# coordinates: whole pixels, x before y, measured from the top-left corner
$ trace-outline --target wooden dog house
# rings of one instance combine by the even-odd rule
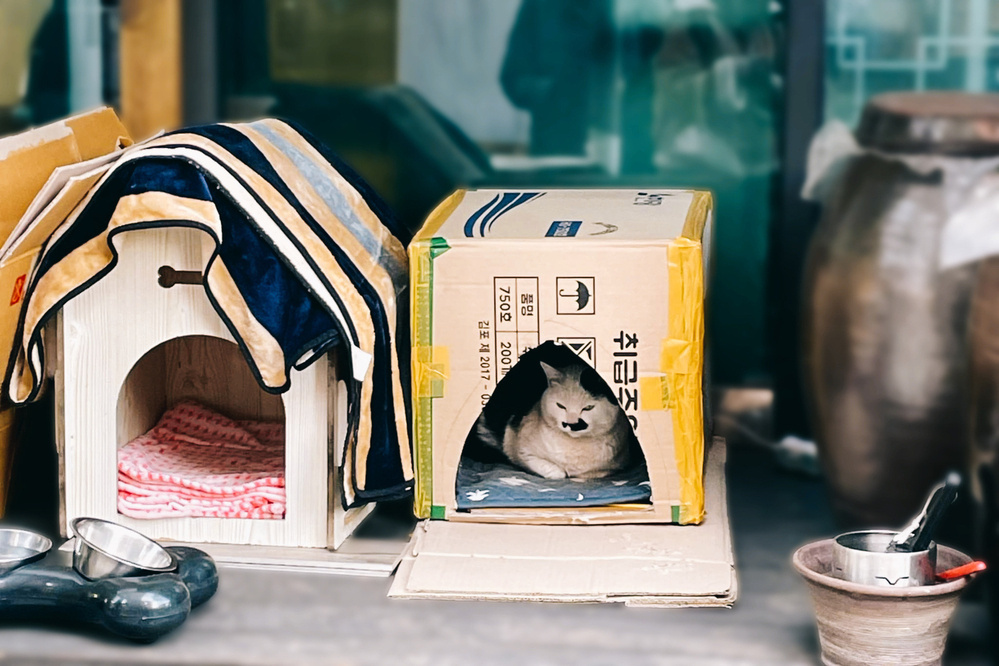
[[[259,387],[238,346],[211,304],[201,284],[201,272],[215,246],[211,239],[199,230],[179,227],[128,231],[113,240],[120,259],[112,272],[62,306],[56,328],[56,425],[61,477],[61,524],[64,531],[75,517],[86,516],[115,520],[154,538],[199,544],[222,544],[337,549],[374,505],[344,511],[339,478],[346,430],[346,385],[338,378],[336,352],[328,353],[292,377],[290,389],[281,395],[269,394]],[[194,399],[234,419],[285,420],[285,456],[286,512],[283,519],[189,518],[131,519],[117,511],[117,449],[152,427],[166,408],[184,399]]]

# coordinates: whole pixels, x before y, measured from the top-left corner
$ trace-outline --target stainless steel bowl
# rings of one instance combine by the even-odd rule
[[[25,564],[41,559],[53,546],[51,540],[41,535],[27,530],[10,528],[0,528],[0,575],[5,574]]]
[[[112,522],[94,518],[77,518],[72,523],[73,531],[76,535],[73,558],[74,569],[83,576],[91,580],[107,578],[144,575],[158,573],[167,573],[175,570],[177,565],[173,556],[155,541],[131,529]]]
[[[833,541],[833,560],[832,575],[847,581],[874,586],[903,587],[930,585],[934,583],[936,562],[936,544],[931,542],[929,549],[913,552],[887,552],[888,546],[896,532],[888,531],[860,531],[840,535]]]

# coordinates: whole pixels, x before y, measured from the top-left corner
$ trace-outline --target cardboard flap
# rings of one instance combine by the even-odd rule
[[[132,144],[129,133],[119,119],[114,110],[108,107],[104,107],[68,118],[62,122],[73,131],[78,145],[81,160],[90,160],[107,154]]]
[[[24,252],[37,250],[67,218],[85,197],[93,186],[107,171],[110,166],[121,155],[120,150],[86,161],[56,168],[31,203],[0,249],[0,264],[4,264],[10,259],[18,256]]]
[[[737,590],[724,483],[725,444],[718,439],[709,451],[706,467],[706,499],[708,515],[700,526],[657,525],[557,526],[424,521],[418,528],[389,596],[406,598],[505,599],[568,601],[626,601],[641,605],[694,606],[731,605]]]
[[[72,131],[68,127],[48,126],[35,131],[10,137],[0,140],[0,238],[6,239],[39,190],[56,167],[80,161],[81,157]]]
[[[115,152],[119,147],[131,144],[131,139],[112,109],[104,107],[16,135],[0,139],[0,240],[7,241],[39,192],[56,169]]]
[[[16,135],[0,139],[0,300],[7,305],[0,313],[0,347],[3,351],[3,378],[7,373],[7,360],[13,346],[29,276],[43,244],[85,195],[111,162],[122,154],[120,148],[131,144],[131,139],[112,109],[104,107]]]

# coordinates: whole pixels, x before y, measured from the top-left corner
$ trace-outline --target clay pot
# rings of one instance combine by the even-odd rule
[[[818,628],[822,662],[828,666],[869,666],[880,664],[931,666],[941,662],[947,635],[959,596],[969,583],[967,578],[935,585],[895,588],[857,584],[832,577],[833,539],[828,539],[803,546],[795,552],[792,561],[795,568],[809,585]],[[971,562],[970,558],[956,550],[938,545],[937,570],[944,570]]]
[[[803,288],[803,360],[813,425],[839,522],[854,529],[901,525],[919,510],[930,491],[949,469],[961,469],[967,456],[968,404],[967,338],[969,303],[976,272],[971,265],[940,271],[941,237],[957,203],[963,200],[982,173],[994,169],[999,143],[983,131],[999,127],[999,95],[920,93],[891,93],[875,97],[867,105],[855,136],[866,152],[849,161],[824,200],[821,220],[811,240]]]

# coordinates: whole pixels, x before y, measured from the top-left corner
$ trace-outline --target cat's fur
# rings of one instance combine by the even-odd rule
[[[602,478],[623,470],[630,464],[632,429],[621,407],[606,397],[592,393],[583,387],[582,374],[588,369],[576,366],[560,369],[540,362],[549,383],[540,399],[528,413],[519,419],[511,419],[506,425],[501,443],[481,415],[476,424],[477,433],[485,442],[501,449],[512,462],[545,478]]]

